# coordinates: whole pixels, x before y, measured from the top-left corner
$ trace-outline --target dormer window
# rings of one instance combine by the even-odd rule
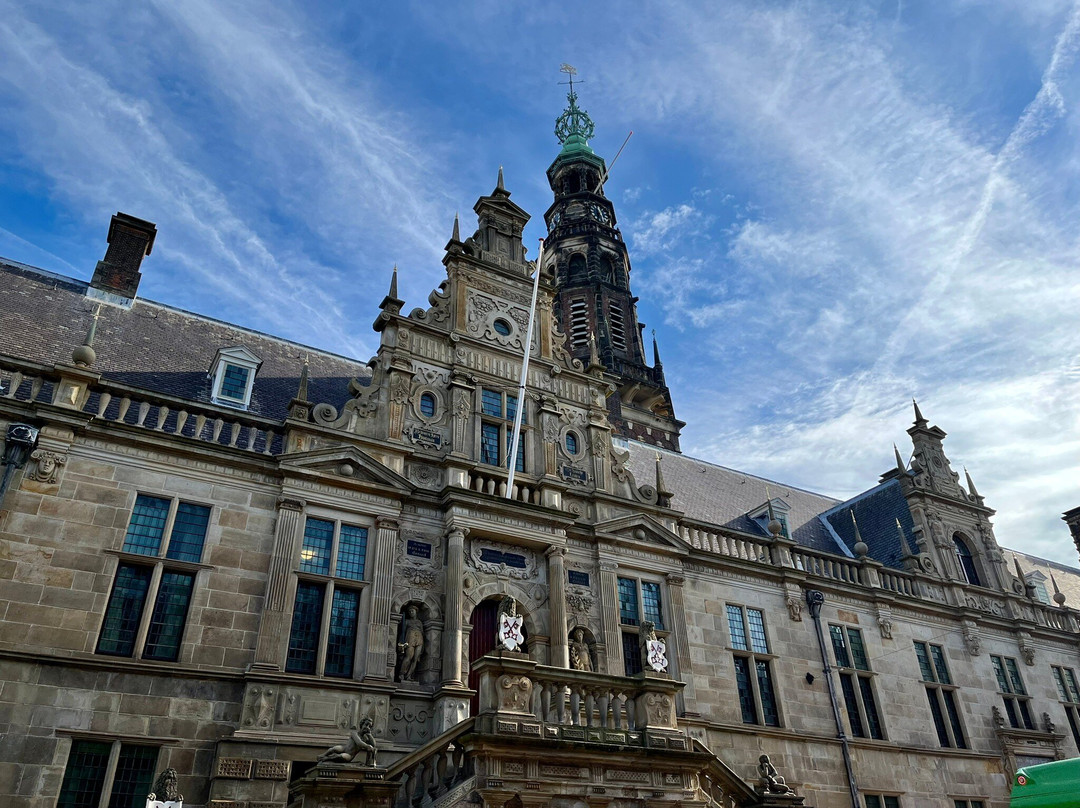
[[[781,524],[781,535],[787,539],[791,538],[788,521],[789,506],[785,501],[779,498],[773,498],[747,514],[766,534],[771,535],[768,526],[773,517]]]
[[[219,349],[212,367],[211,374],[212,381],[211,398],[214,403],[243,409],[247,409],[250,403],[253,383],[261,361],[259,357],[242,346]]]

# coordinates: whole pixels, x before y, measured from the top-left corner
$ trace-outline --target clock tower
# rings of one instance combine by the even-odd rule
[[[630,257],[618,227],[613,205],[604,194],[606,163],[588,144],[595,127],[587,113],[578,107],[571,76],[568,106],[556,121],[555,133],[563,147],[546,173],[555,198],[545,215],[548,232],[544,252],[553,258],[556,288],[555,307],[571,353],[587,365],[595,351],[616,391],[608,398],[609,417],[617,434],[678,452],[682,422],[676,419],[654,339],[652,367],[646,364],[642,333],[644,325],[637,320],[636,299],[630,291]]]

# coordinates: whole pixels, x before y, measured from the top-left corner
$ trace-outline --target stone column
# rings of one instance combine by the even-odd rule
[[[625,669],[623,660],[621,632],[619,622],[619,609],[617,576],[618,564],[613,561],[600,560],[599,564],[600,570],[600,585],[602,620],[604,640],[607,650],[607,673],[620,676],[625,675]]]
[[[376,521],[376,533],[374,547],[369,549],[368,555],[371,573],[368,577],[371,582],[369,589],[370,595],[368,606],[368,630],[366,652],[365,679],[387,679],[387,656],[390,639],[389,631],[394,575],[394,568],[398,539],[398,523],[394,518],[378,517]]]
[[[684,716],[688,711],[696,713],[696,700],[691,657],[686,627],[688,620],[685,610],[684,589],[685,578],[677,574],[669,574],[666,578],[670,603],[670,612],[673,623],[670,636],[673,640],[673,651],[677,664],[679,679],[685,683],[685,688],[676,694],[676,703],[679,714]]]
[[[461,676],[462,660],[462,621],[465,529],[454,527],[449,531],[447,541],[447,569],[445,583],[445,606],[443,640],[443,684],[463,684]]]
[[[566,609],[566,574],[564,560],[566,549],[561,546],[551,546],[546,553],[548,560],[550,635],[550,665],[558,667],[569,668],[569,654]]]
[[[281,670],[282,644],[287,641],[288,625],[286,610],[290,577],[303,508],[307,505],[303,500],[280,497],[278,501],[278,516],[275,528],[275,539],[269,566],[265,601],[260,623],[254,664],[253,668],[265,670]]]

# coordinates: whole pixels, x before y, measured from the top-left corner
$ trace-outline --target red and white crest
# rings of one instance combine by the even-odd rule
[[[664,640],[647,640],[647,662],[652,669],[657,672],[662,672],[667,669],[668,661],[666,655],[666,645]]]
[[[524,617],[519,615],[512,616],[504,613],[500,618],[497,636],[497,642],[510,651],[515,651],[524,644],[525,638],[522,630]]]

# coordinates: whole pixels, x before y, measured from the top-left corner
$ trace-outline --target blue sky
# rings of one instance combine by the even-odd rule
[[[441,253],[458,210],[467,233],[475,199],[491,190],[501,164],[514,199],[534,216],[525,236],[533,255],[550,195],[543,172],[558,152],[552,126],[565,101],[557,67],[567,61],[580,70],[580,101],[596,121],[595,149],[610,160],[629,130],[635,132],[607,187],[629,245],[641,319],[657,332],[677,412],[688,421],[682,448],[699,457],[844,498],[870,486],[892,463],[892,442],[907,452],[913,395],[929,419],[951,433],[945,445],[957,471],[966,465],[992,508],[1000,543],[1076,565],[1077,559],[1060,512],[1080,504],[1080,115],[1080,3],[1061,0],[720,1],[708,3],[322,3],[98,2],[94,4],[0,2],[0,255],[86,279],[104,250],[108,218],[119,209],[157,222],[160,236],[145,266],[141,295],[365,359],[377,346],[369,325],[396,262],[407,306],[421,305],[442,276]]]

